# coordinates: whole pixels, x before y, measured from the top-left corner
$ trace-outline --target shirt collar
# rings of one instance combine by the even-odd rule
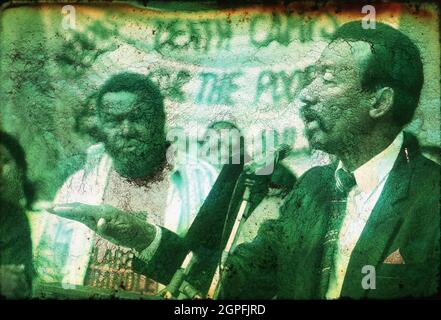
[[[391,144],[385,149],[353,172],[356,180],[357,186],[361,191],[367,193],[372,192],[375,188],[391,171],[401,149],[403,142],[403,132],[400,132]],[[338,170],[344,166],[340,160],[337,169]]]

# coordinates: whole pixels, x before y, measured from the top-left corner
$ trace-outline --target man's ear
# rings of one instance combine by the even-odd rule
[[[371,107],[369,111],[369,115],[374,119],[382,117],[391,110],[393,103],[394,95],[394,91],[392,88],[388,87],[382,87],[375,92],[375,102]]]

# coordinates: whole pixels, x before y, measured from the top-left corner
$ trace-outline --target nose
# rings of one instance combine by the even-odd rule
[[[121,127],[121,131],[122,135],[127,136],[130,134],[131,128],[130,121],[127,119],[126,119],[122,121]]]
[[[311,89],[311,85],[308,85],[300,92],[299,99],[301,102],[301,109],[308,108],[314,105],[318,102],[318,95],[313,93],[313,92]]]

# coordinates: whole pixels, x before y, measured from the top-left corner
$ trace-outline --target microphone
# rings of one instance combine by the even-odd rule
[[[252,184],[245,182],[245,189],[243,192],[242,199],[232,227],[226,243],[224,249],[221,254],[220,262],[217,266],[208,291],[207,297],[211,299],[216,299],[219,293],[221,282],[221,273],[224,269],[228,258],[237,245],[238,237],[246,220],[250,216],[251,198],[252,191],[251,190]],[[246,175],[270,175],[274,172],[274,167],[282,160],[288,156],[292,151],[292,147],[287,144],[282,144],[271,151],[263,158],[245,164],[243,170]],[[224,235],[226,235],[226,224],[229,218],[232,201],[230,199],[230,202],[222,234],[222,239],[224,239]],[[238,180],[231,199],[233,200],[239,180]]]
[[[259,158],[244,165],[244,173],[251,175],[271,175],[273,172],[276,165],[281,161],[291,154],[292,150],[291,146],[287,144],[281,144],[276,148],[271,151],[263,158]]]

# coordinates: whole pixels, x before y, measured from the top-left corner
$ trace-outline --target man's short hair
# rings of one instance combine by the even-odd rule
[[[361,21],[352,21],[342,25],[333,36],[332,41],[343,40],[352,42],[361,41],[369,43],[371,54],[368,59],[367,64],[362,76],[362,89],[371,91],[383,87],[391,87],[394,91],[394,98],[392,108],[392,116],[396,124],[403,126],[412,120],[415,110],[418,105],[421,91],[424,80],[422,60],[418,49],[408,36],[386,24],[376,22],[376,29],[363,29]]]
[[[123,91],[132,93],[137,95],[137,99],[136,103],[141,106],[139,112],[143,115],[154,115],[154,123],[165,123],[165,113],[163,101],[163,98],[157,85],[150,80],[147,76],[141,74],[129,72],[122,72],[124,73],[119,73],[112,76],[106,81],[100,89],[97,96],[97,111],[99,116],[102,106],[102,99],[105,94],[111,92],[119,92]]]

